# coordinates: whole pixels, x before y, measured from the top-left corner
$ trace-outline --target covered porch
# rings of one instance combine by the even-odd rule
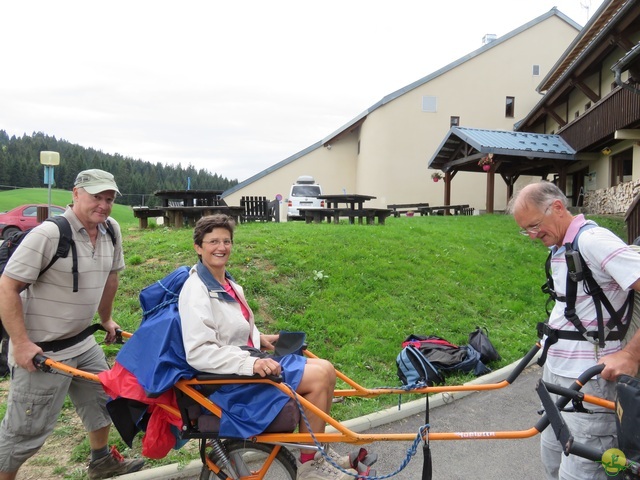
[[[558,185],[561,189],[566,190],[568,173],[577,165],[576,151],[559,135],[468,128],[464,127],[452,127],[428,163],[428,168],[441,170],[445,173],[444,205],[451,205],[452,182],[458,171],[475,172],[486,175],[486,213],[494,213],[495,181],[497,174],[505,182],[507,189],[507,201],[512,197],[515,183],[521,175],[544,177],[554,174],[557,178]],[[580,188],[574,182],[573,188]]]

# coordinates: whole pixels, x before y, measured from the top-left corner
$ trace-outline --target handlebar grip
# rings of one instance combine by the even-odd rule
[[[574,383],[570,388],[575,389],[573,390],[578,390],[585,384],[593,377],[601,373],[605,367],[604,363],[593,366],[586,370],[578,377]],[[578,381],[580,384],[579,386],[577,385]],[[578,388],[574,388],[575,385]]]
[[[605,366],[604,364],[597,364],[584,371],[572,384],[569,388],[571,390],[578,391],[593,377],[601,373]],[[549,425],[550,421],[548,415],[545,414],[536,424],[534,428],[540,432],[541,432]],[[562,410],[571,400],[571,398],[567,396],[560,396],[555,403],[558,410]]]
[[[50,367],[47,367],[46,362],[49,358],[41,354],[37,354],[33,357],[32,361],[35,367],[39,370],[44,371],[48,371],[46,370]]]
[[[524,370],[529,364],[540,349],[541,347],[539,343],[536,343],[530,350],[521,360],[520,362],[516,367],[506,379],[507,383],[512,384],[516,379]]]

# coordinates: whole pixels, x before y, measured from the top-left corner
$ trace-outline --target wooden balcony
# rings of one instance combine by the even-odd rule
[[[593,148],[597,148],[606,140],[613,140],[613,135],[616,130],[637,127],[640,122],[640,97],[628,90],[619,87],[594,105],[582,115],[561,129],[557,133],[575,149],[579,152],[588,151]]]

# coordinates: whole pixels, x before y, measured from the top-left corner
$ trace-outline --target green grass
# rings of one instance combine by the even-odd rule
[[[545,246],[518,234],[518,227],[510,216],[500,215],[481,216],[389,218],[386,225],[306,224],[301,222],[241,224],[236,230],[234,250],[228,269],[242,285],[261,331],[269,333],[281,330],[301,330],[306,332],[310,351],[334,363],[342,372],[367,387],[398,385],[395,362],[403,340],[410,334],[438,335],[458,344],[466,344],[468,335],[477,325],[486,326],[502,360],[491,364],[490,368],[497,369],[522,357],[536,342],[535,324],[545,319],[545,298],[540,290],[544,277]],[[113,317],[125,330],[135,331],[140,322],[139,291],[181,265],[191,265],[196,261],[191,228],[177,229],[158,228],[139,230],[127,206],[124,211],[113,211],[123,226],[124,248],[127,267],[122,273]],[[397,395],[365,400],[347,399],[332,410],[336,418],[344,420],[397,404]],[[591,217],[626,238],[623,221],[617,217]],[[185,461],[181,452],[172,452],[162,463]],[[447,378],[449,385],[471,380],[471,376],[458,375]],[[0,193],[0,209],[4,208],[4,196],[11,192]],[[108,347],[109,355],[117,352],[116,347]]]

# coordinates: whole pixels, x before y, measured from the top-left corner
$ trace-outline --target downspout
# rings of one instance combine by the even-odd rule
[[[634,61],[640,56],[640,43],[635,46],[617,62],[610,68],[614,72],[615,78],[615,83],[619,86],[635,94],[640,94],[640,89],[623,82],[621,77],[623,70],[629,70],[631,78],[637,82],[640,78],[640,73],[634,67],[638,65],[633,65]]]

